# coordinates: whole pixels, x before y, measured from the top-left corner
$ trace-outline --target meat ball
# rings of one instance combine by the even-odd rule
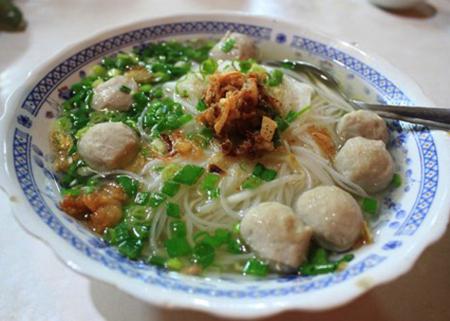
[[[336,128],[338,135],[345,141],[353,137],[361,136],[369,139],[382,140],[385,144],[388,140],[389,136],[387,127],[385,121],[375,113],[367,110],[358,110],[346,114],[339,121]]]
[[[363,188],[366,192],[371,193],[379,192],[387,187],[391,181],[394,173],[394,162],[390,154],[386,149],[385,144],[380,140],[372,140],[361,137],[355,137],[346,141],[344,145],[337,154],[334,161],[335,168],[345,177]]]
[[[276,202],[265,202],[251,208],[245,215],[240,224],[240,232],[243,239],[258,256],[270,262],[272,269],[284,272],[291,271],[295,269],[303,262],[306,257],[312,233],[311,229],[303,224],[290,207]]]
[[[211,49],[210,53],[210,57],[215,59],[230,60],[236,59],[240,60],[244,60],[257,57],[257,50],[256,45],[253,39],[243,34],[238,33],[234,32],[227,32],[221,40]],[[231,51],[224,52],[223,45],[229,43],[234,41]]]
[[[295,204],[295,210],[299,218],[308,226],[312,228],[315,240],[324,248],[335,251],[344,251],[349,249],[356,241],[360,235],[363,225],[363,218],[360,207],[353,197],[347,192],[335,186],[319,186],[303,193],[298,199]]]
[[[131,162],[137,155],[139,148],[139,140],[136,134],[131,128],[124,124],[119,122],[107,122],[97,124],[87,130],[85,134],[81,138],[78,143],[78,151],[82,159],[93,169],[102,171],[122,168]]]
[[[133,101],[132,94],[138,90],[138,86],[135,80],[132,78],[124,76],[116,76],[97,86],[93,89],[94,94],[92,100],[92,108],[95,110],[101,110],[105,109],[119,111],[128,111],[130,108]]]

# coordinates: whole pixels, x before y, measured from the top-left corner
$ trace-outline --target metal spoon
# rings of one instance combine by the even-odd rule
[[[364,109],[373,111],[382,117],[392,119],[400,120],[412,123],[415,123],[435,128],[446,130],[450,130],[450,108],[444,108],[426,107],[374,104],[367,103],[349,98],[343,91],[337,81],[328,73],[309,63],[302,61],[296,61],[284,60],[282,61],[267,61],[263,63],[269,66],[276,67],[280,67],[284,68],[286,73],[293,77],[298,79],[296,73],[302,73],[309,77],[314,82],[319,81],[329,88],[334,90],[351,105],[356,109]]]

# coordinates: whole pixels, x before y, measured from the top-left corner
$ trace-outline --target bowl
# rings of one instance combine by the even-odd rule
[[[312,277],[290,276],[273,276],[262,280],[226,275],[204,278],[178,274],[124,258],[113,248],[57,208],[59,197],[54,189],[53,175],[49,160],[48,132],[60,102],[60,89],[76,81],[86,70],[103,56],[147,42],[170,38],[182,39],[219,36],[229,30],[245,33],[257,40],[263,55],[272,58],[299,58],[318,65],[332,73],[344,83],[347,93],[370,102],[376,101],[406,105],[433,105],[415,84],[395,68],[379,58],[358,49],[346,43],[308,29],[300,24],[262,17],[233,13],[216,13],[165,17],[124,26],[96,36],[75,45],[54,57],[32,72],[22,85],[7,101],[6,112],[0,119],[0,139],[4,149],[0,156],[0,183],[9,194],[15,216],[24,228],[48,244],[62,261],[79,273],[111,284],[140,299],[159,306],[200,310],[226,317],[245,318],[265,316],[290,309],[305,310],[320,310],[334,307],[350,301],[375,286],[389,281],[408,271],[424,249],[443,234],[448,222],[450,205],[449,190],[446,185],[450,178],[450,139],[449,134],[410,124],[395,122],[388,123],[391,133],[389,148],[396,161],[397,170],[403,177],[403,186],[386,192],[383,199],[380,216],[373,224],[375,242],[356,251],[355,258],[346,269],[338,273]]]

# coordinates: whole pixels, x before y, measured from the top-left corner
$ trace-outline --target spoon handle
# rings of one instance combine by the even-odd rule
[[[381,117],[395,120],[399,120],[407,122],[416,124],[420,124],[431,128],[443,130],[450,131],[450,124],[434,121],[425,119],[415,118],[404,116],[403,115],[386,112],[374,111],[376,113]]]
[[[450,130],[450,108],[440,108],[404,106],[373,104],[366,103],[361,101],[351,100],[351,103],[357,108],[370,110],[378,113],[380,116],[388,118],[402,120],[410,122],[417,123],[432,127],[448,130]]]

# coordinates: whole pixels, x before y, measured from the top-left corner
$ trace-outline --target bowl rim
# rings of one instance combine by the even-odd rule
[[[97,42],[125,32],[141,28],[164,23],[211,19],[219,19],[225,21],[232,21],[237,18],[251,18],[250,23],[280,27],[286,26],[290,28],[299,27],[310,32],[335,48],[342,49],[347,52],[356,53],[365,57],[364,63],[375,68],[392,81],[410,89],[414,94],[414,100],[426,104],[432,105],[431,101],[427,99],[418,85],[383,59],[373,54],[368,54],[364,51],[334,37],[305,27],[300,23],[278,18],[272,19],[268,17],[239,12],[217,11],[204,13],[181,15],[168,15],[156,18],[144,19],[140,21],[115,27],[98,33],[82,41],[74,43],[61,51],[30,72],[23,84],[8,97],[4,114],[0,116],[0,140],[3,145],[3,151],[0,155],[0,162],[3,166],[0,171],[0,182],[9,182],[3,188],[16,197],[12,207],[16,218],[26,230],[49,245],[60,260],[73,269],[83,275],[106,282],[144,301],[161,306],[196,309],[222,316],[246,318],[268,316],[288,309],[309,310],[320,310],[332,308],[352,300],[374,286],[390,281],[411,269],[414,263],[426,247],[441,237],[445,231],[448,222],[450,211],[450,204],[445,204],[445,198],[438,208],[440,214],[435,233],[419,244],[416,251],[410,255],[408,260],[398,265],[396,272],[387,273],[365,288],[353,287],[346,296],[337,297],[326,305],[312,305],[308,307],[300,307],[291,302],[275,305],[253,305],[236,302],[240,309],[229,310],[229,300],[197,300],[193,297],[188,300],[181,295],[176,295],[170,290],[160,297],[149,298],[149,291],[142,291],[140,284],[124,284],[100,273],[94,264],[74,261],[70,251],[52,235],[49,235],[41,225],[30,226],[21,214],[21,210],[33,211],[25,199],[12,170],[8,168],[6,159],[7,147],[6,139],[12,118],[15,114],[15,108],[25,95],[48,70],[60,62],[88,46]],[[441,146],[436,152],[439,153],[439,157],[450,161],[450,152],[442,147],[449,144],[450,140],[444,132],[432,132],[436,144]],[[449,194],[447,190],[447,199]]]

